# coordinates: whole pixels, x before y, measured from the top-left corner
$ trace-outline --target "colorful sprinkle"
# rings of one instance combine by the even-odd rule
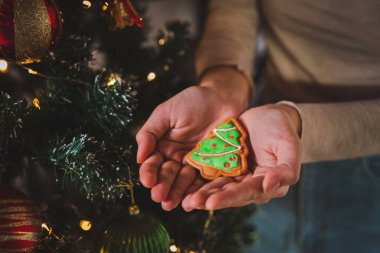
[[[228,146],[228,144],[224,144],[224,147],[227,148]]]
[[[227,162],[227,164],[226,162],[224,166],[227,168],[231,167],[230,166],[230,163]]]
[[[232,135],[231,135],[228,137],[232,139],[236,137]]]
[[[235,161],[236,159],[235,155],[234,157],[233,155],[230,159],[231,161]]]
[[[214,143],[212,143],[212,147],[214,147],[215,149],[216,145],[215,143]]]
[[[202,160],[206,160],[206,157],[203,157]]]

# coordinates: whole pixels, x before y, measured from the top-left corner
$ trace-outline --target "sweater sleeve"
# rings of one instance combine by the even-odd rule
[[[380,154],[380,99],[364,101],[339,103],[311,104],[296,104],[297,108],[301,115],[302,121],[302,142],[304,153],[303,158],[303,162],[310,162],[326,160],[335,160]]]
[[[197,50],[196,59],[196,70],[199,77],[208,69],[220,65],[224,65],[236,67],[240,71],[252,82],[252,73],[257,23],[258,24],[257,4],[255,0],[210,0],[209,13],[207,20],[204,34]]]

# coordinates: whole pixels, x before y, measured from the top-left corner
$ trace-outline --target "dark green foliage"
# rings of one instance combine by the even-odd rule
[[[189,35],[189,25],[178,22],[168,24],[155,38],[166,40],[164,45],[143,46],[150,28],[146,25],[142,30],[136,27],[113,31],[108,28],[108,23],[100,9],[101,1],[92,1],[93,7],[88,10],[82,8],[82,1],[72,0],[61,0],[61,4],[65,18],[63,34],[60,44],[39,63],[27,66],[47,76],[47,78],[30,79],[26,71],[25,86],[28,93],[6,93],[0,90],[0,184],[11,184],[15,179],[28,178],[24,186],[39,206],[47,222],[63,240],[57,240],[50,236],[42,240],[38,252],[68,253],[73,252],[99,252],[99,238],[121,212],[127,214],[127,207],[130,202],[127,189],[119,186],[128,180],[128,166],[132,169],[133,183],[138,186],[138,167],[135,162],[136,150],[134,139],[137,130],[155,107],[163,101],[195,82],[193,66],[193,42]],[[254,207],[237,208],[217,212],[208,230],[203,229],[207,216],[207,212],[186,213],[179,208],[169,213],[163,211],[159,205],[151,201],[149,190],[137,186],[136,201],[143,212],[150,212],[165,224],[171,236],[182,249],[205,250],[209,253],[240,253],[253,239],[253,228],[247,223]],[[105,66],[99,69],[90,68],[94,51],[103,53],[108,57]],[[89,232],[81,231],[77,223],[83,218],[93,221],[93,229]],[[149,72],[156,72],[157,79],[148,83],[146,77]],[[41,109],[35,108],[31,102],[37,96]],[[26,166],[22,167],[20,160],[28,161]]]
[[[100,76],[96,80],[95,85],[88,88],[83,96],[86,100],[84,104],[86,105],[85,112],[86,112],[85,119],[87,120],[86,124],[89,128],[93,126],[97,127],[103,130],[106,135],[112,136],[125,130],[128,124],[132,122],[133,112],[135,108],[136,98],[131,95],[132,87],[129,85],[119,83],[115,83],[111,88],[101,88],[102,83]],[[121,82],[121,78],[120,81],[115,82]]]
[[[30,108],[28,104],[25,99],[19,98],[13,98],[7,93],[0,91],[0,158],[9,153],[10,144],[20,143],[23,134],[22,132],[24,124],[25,119],[33,108]]]
[[[130,148],[121,146],[113,147],[104,142],[99,142],[94,138],[90,138],[85,135],[80,135],[69,141],[64,140],[54,144],[48,156],[50,161],[54,166],[64,187],[66,187],[71,184],[77,185],[82,190],[86,193],[86,197],[91,200],[97,199],[114,200],[121,197],[125,194],[126,188],[116,186],[127,181],[128,177],[127,162],[125,161],[128,157],[130,153]]]

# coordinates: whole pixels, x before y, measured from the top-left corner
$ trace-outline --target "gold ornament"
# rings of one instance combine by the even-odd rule
[[[140,210],[138,206],[135,204],[131,204],[128,209],[131,216],[136,216],[140,214]]]
[[[104,3],[103,8],[102,6],[103,11],[109,11],[110,16],[113,17],[113,29],[123,29],[127,27],[133,26],[136,23],[138,27],[142,27],[143,25],[142,18],[139,17],[136,11],[133,6],[129,0],[109,0]]]
[[[39,61],[50,49],[52,45],[56,44],[60,37],[62,22],[62,14],[58,9],[53,0],[2,0],[0,3],[0,15],[1,19],[0,26],[0,53],[3,57],[11,59],[21,64],[25,64]]]

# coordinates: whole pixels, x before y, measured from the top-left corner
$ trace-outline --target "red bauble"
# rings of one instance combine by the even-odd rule
[[[0,57],[14,60],[20,63],[29,63],[37,61],[41,58],[46,55],[53,45],[57,43],[60,37],[62,24],[62,14],[57,7],[53,0],[0,0]]]
[[[33,202],[20,192],[14,189],[2,186],[0,186],[0,252],[33,252],[37,245],[41,231],[41,222],[39,214]]]

